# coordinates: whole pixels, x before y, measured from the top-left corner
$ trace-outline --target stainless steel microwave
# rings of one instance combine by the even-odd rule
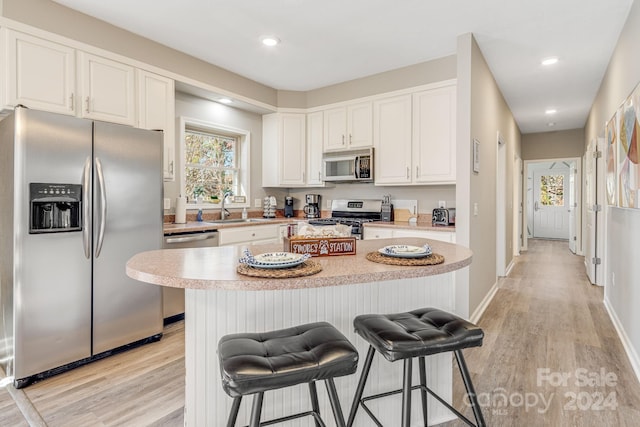
[[[327,182],[373,182],[374,174],[373,148],[369,148],[359,150],[325,153],[323,157],[323,180]]]

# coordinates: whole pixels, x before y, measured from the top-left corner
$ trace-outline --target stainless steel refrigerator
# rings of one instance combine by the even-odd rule
[[[0,292],[2,315],[0,329],[0,364],[18,387],[57,372],[110,354],[112,350],[159,339],[163,329],[161,288],[132,280],[125,275],[125,264],[130,257],[139,252],[162,248],[162,132],[144,130],[19,107],[0,122]]]

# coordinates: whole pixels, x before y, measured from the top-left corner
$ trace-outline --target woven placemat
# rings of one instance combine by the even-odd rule
[[[366,255],[366,259],[373,262],[392,265],[407,266],[417,266],[434,265],[443,263],[445,260],[442,255],[435,253],[427,257],[419,258],[401,258],[388,256],[376,251],[377,252],[370,252]]]
[[[293,267],[278,269],[268,269],[252,267],[245,264],[239,264],[236,271],[240,274],[248,276],[266,278],[288,278],[301,277],[315,274],[322,271],[322,266],[317,262],[312,260],[308,260],[298,265]]]

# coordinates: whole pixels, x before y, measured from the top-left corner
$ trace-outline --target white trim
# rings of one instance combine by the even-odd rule
[[[498,288],[498,281],[496,281],[489,291],[485,296],[481,302],[476,309],[469,318],[469,321],[473,323],[477,323],[480,319],[497,292]]]
[[[185,186],[186,180],[184,172],[185,168],[185,149],[184,145],[185,135],[185,127],[189,125],[203,128],[239,136],[241,140],[237,151],[240,156],[241,164],[239,168],[239,185],[244,191],[245,203],[229,203],[225,204],[225,208],[251,208],[251,202],[250,184],[251,180],[251,159],[250,155],[251,139],[251,132],[247,130],[233,127],[217,123],[185,116],[181,116],[177,118],[179,141],[178,139],[180,158],[178,163],[180,167],[179,193],[184,196],[189,196],[185,194]],[[187,210],[208,209],[221,209],[221,204],[201,203],[203,204],[191,203],[187,203]]]
[[[496,276],[502,277],[506,276],[506,268],[505,263],[507,255],[507,218],[506,213],[507,207],[507,164],[508,160],[507,145],[505,140],[498,129],[496,137],[497,146],[496,153],[496,169],[495,173],[496,179],[496,213],[495,217],[496,233]],[[511,253],[511,259],[514,257]]]
[[[605,307],[622,343],[629,361],[638,380],[640,381],[640,358],[624,329],[620,321],[608,300],[606,293],[603,302]]]
[[[514,260],[512,257],[512,259],[507,267],[505,272],[505,276],[503,277],[508,277],[510,274],[513,267],[515,266]]]

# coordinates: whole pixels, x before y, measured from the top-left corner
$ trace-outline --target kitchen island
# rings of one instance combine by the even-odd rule
[[[391,313],[429,306],[455,312],[455,271],[471,264],[471,251],[459,245],[417,238],[357,241],[357,254],[350,255],[312,258],[322,266],[322,271],[312,276],[283,279],[256,278],[238,274],[236,268],[245,246],[162,250],[145,252],[135,255],[127,264],[127,274],[134,279],[153,284],[186,289],[185,343],[186,377],[185,426],[224,426],[233,400],[222,391],[216,350],[219,338],[230,333],[279,329],[299,324],[323,320],[330,322],[345,334],[356,347],[363,359],[367,349],[366,343],[353,332],[352,321],[355,316],[366,313]],[[431,266],[395,266],[371,262],[366,259],[366,254],[390,244],[407,244],[420,246],[429,242],[434,252],[444,256],[445,263]],[[264,420],[306,410],[310,407],[306,385],[270,392],[265,395]],[[402,364],[390,364],[375,358],[364,395],[401,387]],[[451,355],[445,354],[428,357],[427,375],[430,386],[442,396],[451,397],[452,378]],[[400,415],[400,395],[371,402],[371,407],[385,425],[397,425]],[[348,412],[362,366],[360,362],[357,374],[335,379],[343,410]],[[434,424],[453,418],[447,410],[429,400],[429,423]],[[325,392],[320,392],[320,409],[328,425],[333,425],[330,406]],[[250,411],[250,399],[244,400],[237,425],[247,425]],[[283,250],[281,245],[251,246],[253,254]],[[418,393],[413,394],[414,418],[412,425],[421,426]],[[363,412],[359,412],[355,426],[368,426],[372,422]],[[313,426],[313,420],[308,418],[295,425]]]

